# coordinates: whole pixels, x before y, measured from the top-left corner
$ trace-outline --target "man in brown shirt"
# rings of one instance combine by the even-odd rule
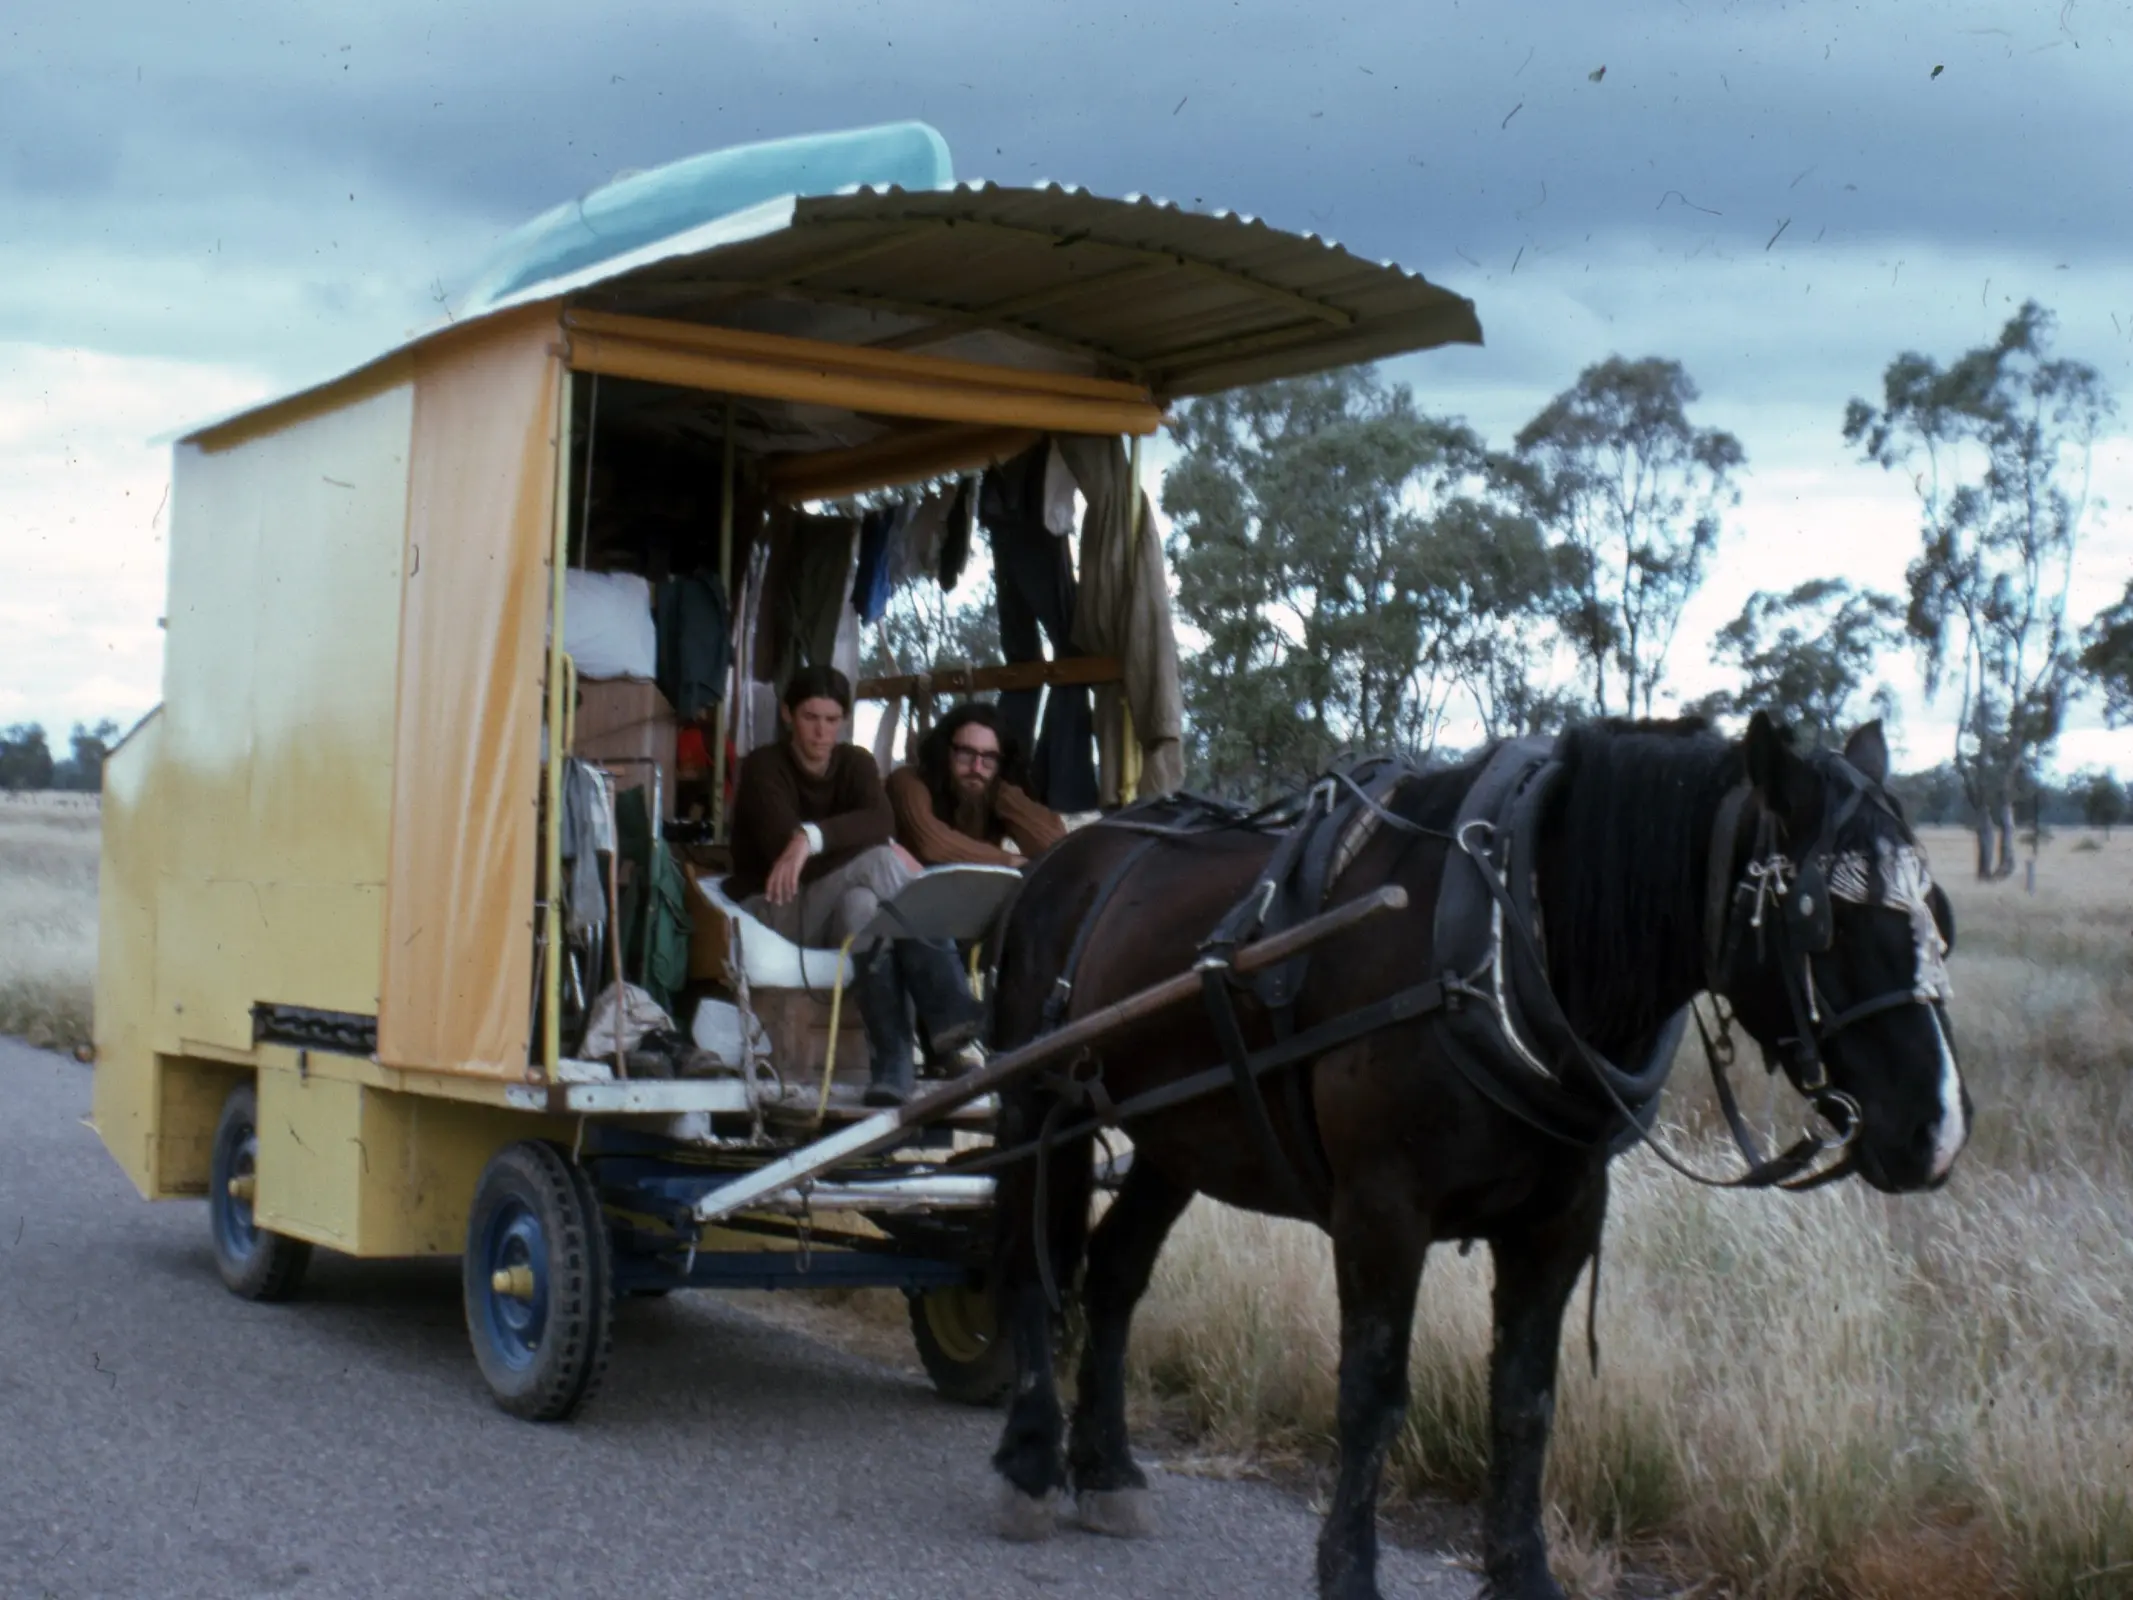
[[[839,741],[852,704],[849,682],[832,667],[807,667],[795,673],[785,689],[781,711],[787,737],[750,753],[738,772],[732,830],[734,867],[726,893],[766,925],[803,946],[836,946],[854,935],[920,870],[917,862],[891,839],[894,818],[870,752]],[[935,1061],[945,1061],[976,1038],[983,1017],[951,947],[906,938],[854,947],[855,990],[869,1043],[873,1077],[865,1099],[871,1105],[896,1104],[909,1097],[915,1081],[910,1013],[915,1007]]]
[[[1059,816],[1031,798],[1021,786],[1019,743],[1002,726],[995,706],[967,701],[951,709],[921,742],[915,764],[893,772],[885,784],[899,843],[926,866],[960,863],[1023,866],[1066,834]],[[1002,847],[1012,841],[1020,855]]]

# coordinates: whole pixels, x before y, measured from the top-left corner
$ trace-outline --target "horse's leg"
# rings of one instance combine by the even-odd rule
[[[1405,1202],[1372,1196],[1366,1185],[1336,1195],[1331,1228],[1341,1320],[1341,1346],[1337,1406],[1339,1464],[1335,1493],[1318,1541],[1318,1571],[1321,1600],[1378,1600],[1376,1514],[1384,1463],[1406,1412],[1409,1355],[1416,1298],[1429,1238],[1426,1222]]]
[[[1146,1478],[1131,1456],[1125,1412],[1125,1362],[1132,1313],[1146,1289],[1163,1242],[1191,1199],[1192,1191],[1168,1179],[1145,1161],[1134,1161],[1115,1201],[1091,1236],[1082,1304],[1088,1321],[1069,1439],[1068,1458],[1080,1522],[1091,1531],[1135,1538],[1154,1531]]]
[[[1018,1162],[995,1190],[1000,1223],[997,1263],[999,1313],[1013,1340],[1017,1379],[1002,1437],[992,1459],[1003,1480],[998,1529],[1007,1538],[1026,1541],[1046,1539],[1054,1531],[1057,1496],[1066,1483],[1062,1450],[1063,1418],[1054,1369],[1053,1314],[1037,1264],[1037,1250],[1049,1250],[1054,1283],[1063,1297],[1071,1292],[1086,1240],[1092,1177],[1092,1143],[1087,1139],[1052,1150],[1046,1164],[1047,1238],[1036,1237],[1038,1181],[1033,1162]]]
[[[1484,1518],[1485,1571],[1492,1600],[1562,1600],[1562,1592],[1549,1572],[1542,1520],[1542,1483],[1553,1413],[1558,1351],[1564,1309],[1580,1273],[1598,1244],[1608,1199],[1606,1166],[1596,1163],[1588,1179],[1566,1207],[1545,1221],[1493,1240],[1495,1340],[1491,1368],[1491,1459],[1488,1501]]]

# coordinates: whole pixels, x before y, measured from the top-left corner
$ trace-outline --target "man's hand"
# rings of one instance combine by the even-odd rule
[[[768,875],[765,888],[766,897],[772,905],[782,906],[792,900],[799,886],[802,870],[810,855],[809,844],[805,833],[796,831],[791,840],[781,853]]]

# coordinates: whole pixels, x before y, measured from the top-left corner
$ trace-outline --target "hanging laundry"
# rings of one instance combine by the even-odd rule
[[[981,478],[970,477],[961,479],[946,518],[937,571],[940,589],[951,593],[959,582],[969,556],[980,495]]]
[[[1074,648],[1069,634],[1076,605],[1076,585],[1069,542],[1053,535],[1045,519],[1045,476],[1050,447],[1048,440],[985,476],[979,503],[992,548],[1000,645],[1008,663],[1042,660],[1045,639],[1055,660],[1084,653]],[[1094,759],[1093,715],[1088,687],[1053,685],[1047,690],[1003,691],[998,702],[1003,722],[1031,752],[1031,793],[1057,812],[1094,810],[1100,798]],[[1040,698],[1043,703],[1043,726],[1037,729]]]
[[[779,623],[775,672],[770,681],[780,690],[801,665],[831,664],[837,645],[841,619],[848,611],[859,526],[852,518],[797,516],[793,517],[784,563],[777,563],[765,581],[775,603]]]
[[[848,684],[856,686],[860,680],[861,646],[860,642],[861,626],[858,614],[848,605],[841,607],[828,663],[844,676]],[[842,738],[848,741],[853,737],[854,720],[848,716],[844,721]]]
[[[723,699],[732,655],[731,616],[724,589],[716,573],[707,568],[660,584],[656,604],[657,650],[657,683],[680,719],[688,723]]]
[[[896,768],[896,736],[899,730],[903,706],[902,696],[895,696],[886,701],[877,726],[872,751],[878,771],[885,774]]]
[[[901,540],[892,552],[890,564],[892,594],[921,577],[933,577],[938,571],[952,495],[937,492],[926,495],[914,508]]]
[[[1055,536],[1063,537],[1073,532],[1077,482],[1055,438],[1047,441],[1042,491],[1043,518],[1047,530]]]
[[[607,901],[597,859],[600,854],[613,854],[616,844],[613,781],[609,772],[576,758],[565,759],[560,855],[570,868],[565,883],[566,929],[571,939],[581,941],[607,921]]]
[[[1119,656],[1122,664],[1124,698],[1142,759],[1137,793],[1112,797],[1122,801],[1173,792],[1183,784],[1182,736],[1183,718],[1178,656],[1160,537],[1148,499],[1133,480],[1127,449],[1117,437],[1066,438],[1061,449],[1087,502],[1079,549],[1079,586],[1072,633],[1077,646],[1091,654]],[[1111,726],[1102,729],[1107,750],[1118,747],[1117,695],[1107,693],[1099,708],[1111,713]]]
[[[908,504],[871,511],[861,523],[856,571],[850,600],[862,623],[874,624],[885,611],[893,594],[895,565],[912,509]]]
[[[616,845],[618,858],[635,869],[620,906],[625,967],[659,1005],[670,1008],[686,982],[691,924],[686,904],[683,873],[670,848],[654,834],[643,788],[624,791],[616,800]]]

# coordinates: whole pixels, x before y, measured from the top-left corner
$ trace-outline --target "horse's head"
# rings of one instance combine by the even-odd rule
[[[1954,940],[1952,909],[1929,877],[1923,852],[1886,787],[1889,754],[1878,721],[1856,731],[1842,753],[1795,754],[1777,726],[1758,712],[1744,740],[1746,788],[1728,808],[1712,853],[1714,869],[1733,872],[1731,895],[1715,880],[1709,936],[1714,978],[1748,1032],[1840,1132],[1849,1132],[1851,1164],[1875,1187],[1892,1192],[1939,1186],[1968,1137],[1972,1107],[1959,1073],[1948,1009],[1950,990],[1944,959]]]

